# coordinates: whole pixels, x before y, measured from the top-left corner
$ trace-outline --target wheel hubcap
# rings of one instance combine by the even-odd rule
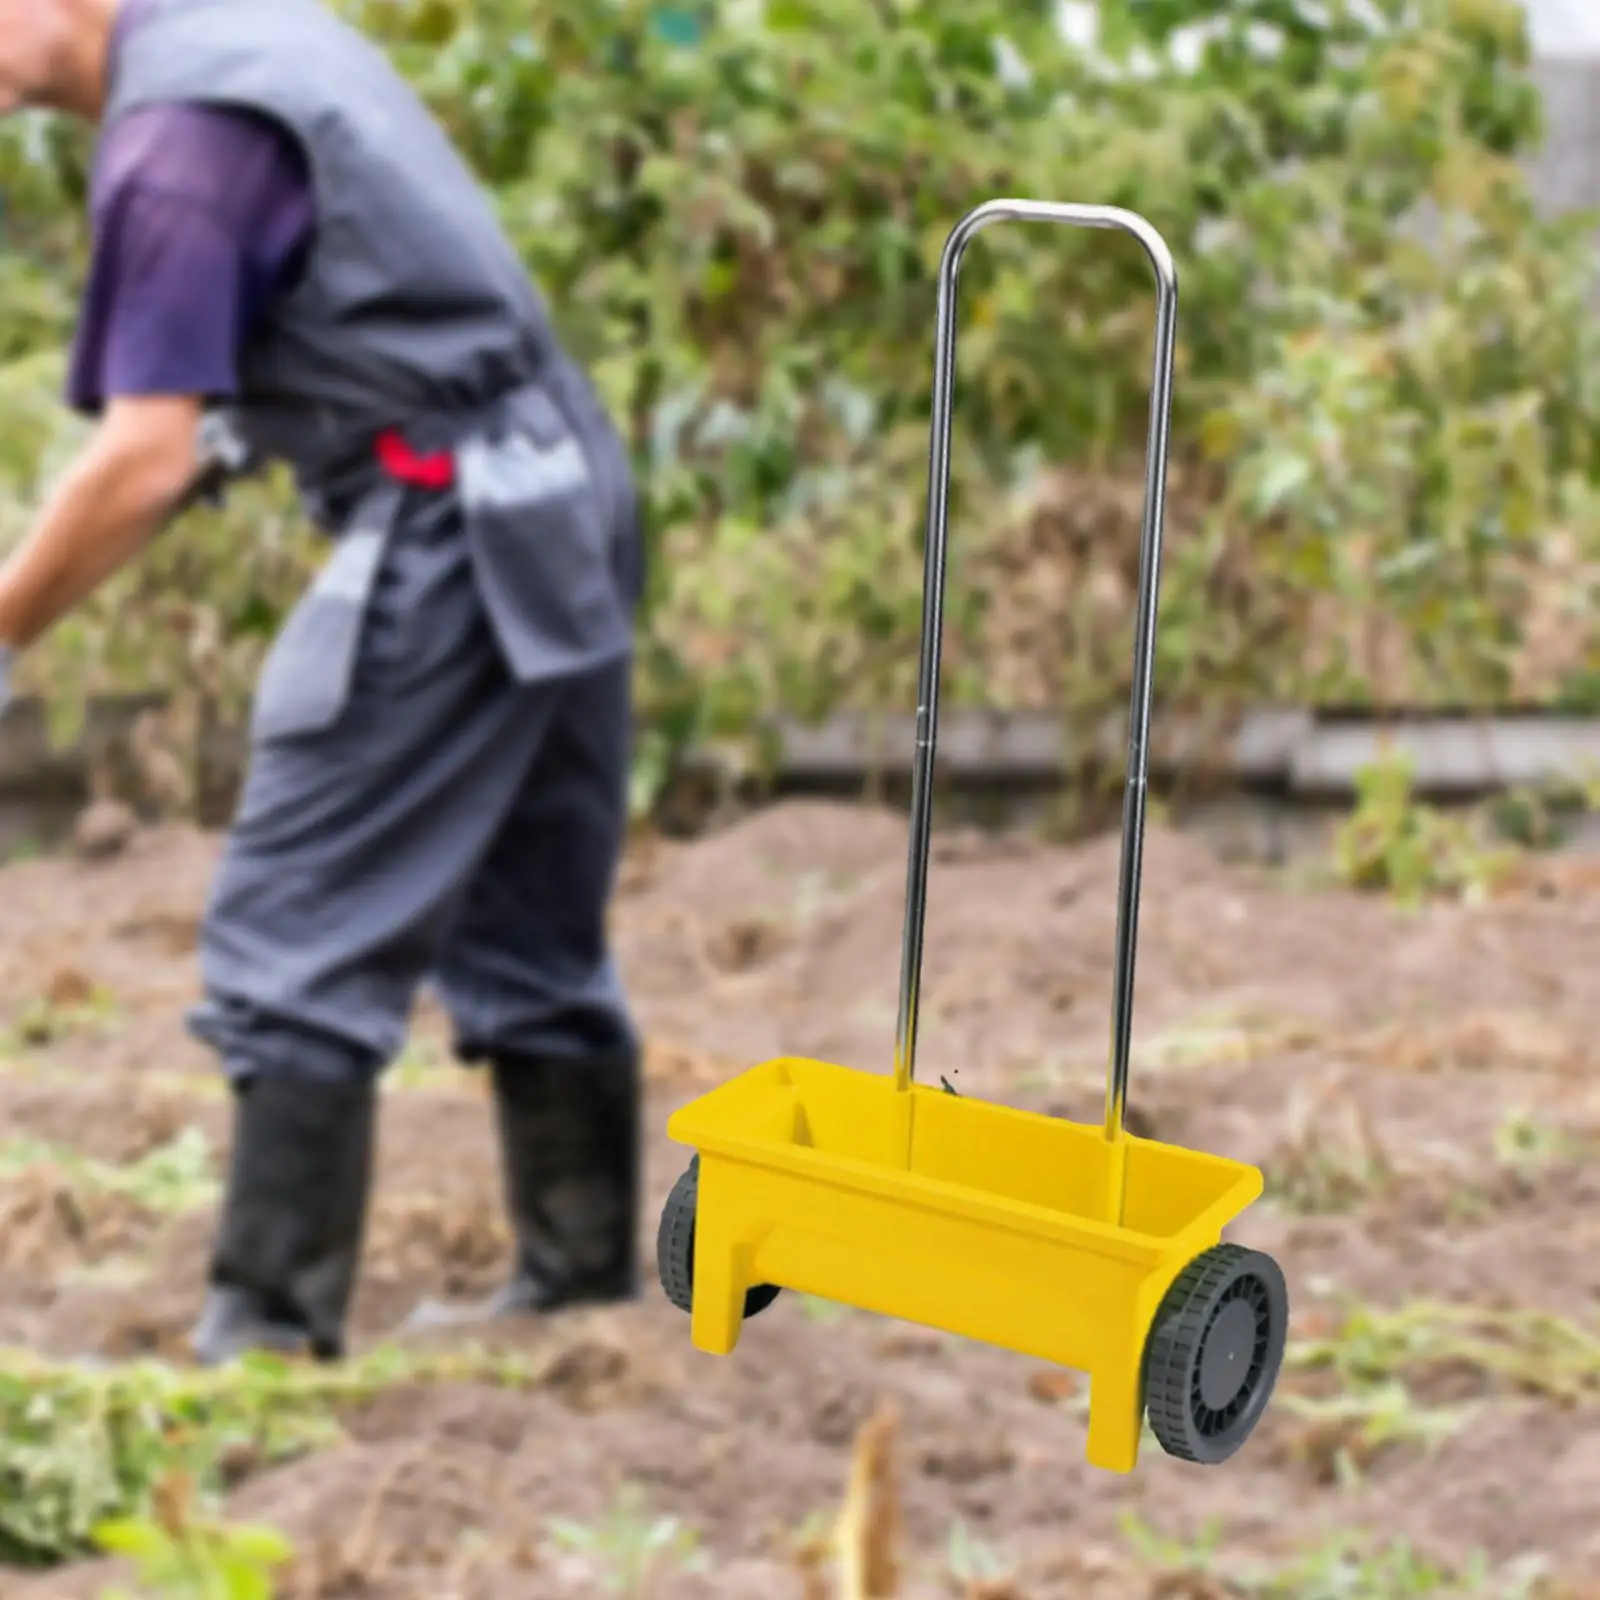
[[[1255,1350],[1257,1331],[1253,1308],[1246,1301],[1236,1300],[1222,1309],[1206,1338],[1200,1366],[1200,1398],[1209,1411],[1221,1411],[1229,1406],[1250,1377]]]

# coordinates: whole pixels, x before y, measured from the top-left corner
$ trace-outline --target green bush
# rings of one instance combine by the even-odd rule
[[[1279,695],[1344,703],[1574,701],[1600,680],[1591,614],[1599,559],[1600,384],[1590,218],[1541,222],[1517,164],[1540,137],[1516,0],[1324,0],[1100,0],[1092,45],[1066,36],[1040,0],[724,0],[689,46],[632,0],[574,8],[548,0],[349,0],[343,9],[393,51],[495,191],[512,234],[629,432],[649,503],[653,564],[639,704],[659,741],[746,736],[766,714],[910,705],[915,666],[935,265],[947,230],[972,204],[1002,194],[1116,203],[1148,215],[1174,246],[1182,288],[1177,424],[1158,686],[1163,708]],[[1100,712],[1126,690],[1153,305],[1147,265],[1131,240],[1012,227],[984,236],[964,272],[947,684],[954,700]],[[315,559],[280,482],[186,523],[39,653],[32,670],[65,704],[109,686],[168,687],[236,711],[266,640]],[[0,533],[8,537],[72,432],[48,407],[83,247],[70,214],[82,195],[85,139],[30,122],[0,148],[0,184],[11,197],[0,344],[0,469],[13,493]]]

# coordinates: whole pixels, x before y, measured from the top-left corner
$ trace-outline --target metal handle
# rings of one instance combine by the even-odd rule
[[[1143,246],[1156,276],[1158,304],[1149,427],[1118,906],[1111,1052],[1105,1111],[1105,1137],[1114,1144],[1123,1134],[1129,1072],[1139,896],[1146,813],[1153,669],[1177,311],[1176,268],[1164,239],[1144,217],[1122,209],[999,198],[976,207],[949,234],[939,269],[920,673],[895,1074],[897,1089],[910,1089],[914,1074],[931,834],[931,790],[937,725],[948,524],[958,274],[965,250],[979,231],[999,220],[1037,221],[1129,233]]]

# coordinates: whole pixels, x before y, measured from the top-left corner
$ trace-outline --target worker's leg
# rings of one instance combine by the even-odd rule
[[[237,1093],[233,1166],[211,1270],[212,1295],[196,1333],[197,1353],[211,1361],[260,1343],[304,1344],[337,1354],[363,1236],[377,1075],[402,1047],[415,990],[515,798],[554,704],[549,690],[521,688],[509,680],[483,610],[452,500],[409,500],[378,563],[358,630],[348,691],[338,689],[348,618],[359,602],[359,552],[311,599],[268,663],[257,704],[257,737],[237,819],[215,882],[200,941],[205,998],[190,1018],[193,1031],[216,1048]]]
[[[547,1310],[577,1302],[618,1301],[635,1295],[639,1141],[639,1046],[607,940],[607,911],[626,828],[630,698],[629,666],[622,662],[564,686],[511,812],[475,880],[436,970],[441,995],[453,1018],[462,1060],[489,1063],[495,1095],[507,1204],[517,1242],[517,1260],[508,1286],[484,1306],[423,1308],[422,1321],[458,1320],[511,1310]]]

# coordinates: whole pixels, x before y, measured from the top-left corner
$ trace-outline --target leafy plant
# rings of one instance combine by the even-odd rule
[[[1575,820],[1600,809],[1600,784],[1591,776],[1512,788],[1496,798],[1489,811],[1496,834],[1520,848],[1532,850],[1556,849],[1566,842]]]
[[[1246,1591],[1255,1600],[1420,1600],[1424,1597],[1452,1597],[1462,1600],[1481,1591],[1488,1576],[1488,1563],[1479,1555],[1457,1566],[1430,1559],[1403,1542],[1374,1550],[1364,1549],[1358,1540],[1346,1535],[1279,1571],[1253,1574],[1245,1579]]]
[[[1004,1578],[1010,1570],[1007,1564],[991,1546],[974,1535],[964,1522],[958,1520],[951,1528],[946,1561],[950,1574],[964,1584]]]
[[[19,1139],[0,1144],[0,1181],[43,1166],[60,1171],[69,1184],[90,1193],[125,1196],[146,1211],[166,1215],[178,1214],[204,1206],[216,1198],[217,1186],[211,1147],[202,1130],[191,1126],[135,1162],[121,1166],[94,1160],[70,1149],[34,1140]]]
[[[1446,814],[1413,798],[1414,764],[1408,755],[1391,752],[1366,767],[1357,775],[1357,802],[1351,815],[1341,824],[1336,841],[1336,867],[1341,880],[1354,887],[1387,891],[1404,904],[1415,905],[1431,895],[1474,896],[1493,886],[1515,855],[1485,844],[1469,818]]]
[[[1474,1418],[1475,1407],[1423,1405],[1399,1381],[1390,1383],[1324,1398],[1293,1394],[1283,1396],[1284,1409],[1301,1420],[1301,1431],[1290,1447],[1290,1456],[1319,1470],[1329,1484],[1346,1490],[1363,1484],[1373,1463],[1397,1445],[1430,1450],[1457,1436]]]
[[[1136,1513],[1126,1511],[1119,1520],[1123,1535],[1140,1557],[1149,1564],[1181,1569],[1202,1574],[1212,1571],[1222,1543],[1225,1524],[1213,1518],[1192,1542],[1175,1540],[1157,1530]]]
[[[642,1594],[653,1573],[666,1561],[689,1568],[699,1565],[698,1536],[674,1517],[651,1515],[639,1485],[627,1483],[619,1493],[616,1502],[600,1522],[592,1526],[555,1518],[548,1524],[551,1537],[564,1548],[590,1556],[598,1567],[597,1580],[611,1593],[633,1597]]]
[[[272,1600],[272,1571],[292,1559],[293,1551],[287,1540],[270,1528],[230,1524],[198,1516],[190,1502],[190,1486],[180,1478],[162,1486],[156,1515],[148,1519],[126,1518],[104,1522],[94,1530],[94,1542],[105,1553],[128,1557],[135,1563],[142,1593],[170,1600]],[[124,1589],[106,1591],[101,1600],[137,1600]]]
[[[1585,1141],[1571,1136],[1528,1112],[1519,1109],[1507,1114],[1496,1127],[1494,1138],[1494,1153],[1496,1161],[1525,1177],[1560,1159],[1587,1153]]]
[[[1332,1488],[1359,1485],[1374,1461],[1395,1446],[1429,1449],[1454,1436],[1498,1389],[1539,1395],[1566,1405],[1600,1391],[1600,1331],[1539,1312],[1422,1303],[1390,1312],[1358,1307],[1327,1337],[1292,1343],[1285,1361],[1289,1376],[1276,1403],[1299,1423],[1285,1445],[1290,1458]],[[1437,1399],[1439,1382],[1447,1381],[1459,1396],[1464,1379],[1471,1384],[1467,1396],[1446,1404]]]
[[[166,1486],[179,1479],[194,1486],[196,1514],[212,1514],[215,1498],[228,1481],[253,1468],[293,1458],[340,1437],[339,1411],[396,1385],[466,1380],[525,1387],[539,1383],[551,1357],[465,1350],[439,1356],[388,1348],[331,1369],[257,1355],[215,1371],[178,1370],[157,1362],[107,1367],[52,1364],[19,1352],[0,1357],[0,1562],[45,1566],[92,1550],[95,1530],[108,1522],[149,1521]]]
[[[12,1028],[3,1035],[4,1048],[11,1053],[26,1048],[36,1048],[56,1042],[68,1035],[104,1026],[116,1012],[115,998],[103,990],[91,988],[81,993],[74,990],[65,995],[44,994],[31,997],[21,1009]]]
[[[1522,1392],[1570,1402],[1600,1392],[1600,1330],[1532,1309],[1498,1309],[1430,1303],[1390,1311],[1354,1310],[1334,1335],[1291,1345],[1286,1364],[1307,1371],[1325,1371],[1337,1377],[1342,1391],[1358,1394],[1375,1392],[1397,1382],[1411,1386],[1440,1369],[1468,1370]]]
[[[1132,1515],[1124,1519],[1124,1534],[1146,1564],[1217,1583],[1216,1591],[1248,1600],[1444,1600],[1523,1600],[1532,1593],[1540,1573],[1523,1563],[1495,1573],[1480,1552],[1449,1564],[1432,1559],[1405,1542],[1377,1546],[1355,1534],[1339,1532],[1319,1547],[1286,1564],[1248,1561],[1231,1556],[1222,1542],[1223,1524],[1214,1521],[1194,1544],[1184,1544],[1159,1533]]]

